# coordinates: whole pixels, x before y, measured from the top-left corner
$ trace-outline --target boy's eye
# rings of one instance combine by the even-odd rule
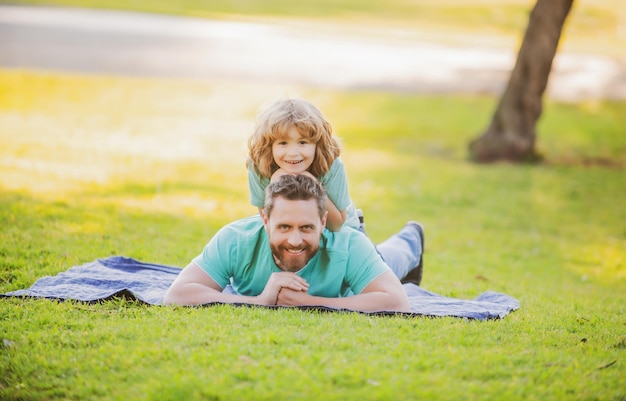
[[[280,145],[285,145],[286,143],[286,141],[278,141],[276,142],[275,143],[275,144]]]
[[[308,141],[304,140],[303,140],[299,141],[300,146],[301,145],[305,145],[308,144]]]

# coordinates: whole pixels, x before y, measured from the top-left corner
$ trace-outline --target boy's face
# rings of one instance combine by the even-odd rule
[[[263,212],[264,225],[269,238],[270,245],[276,265],[283,271],[295,272],[303,268],[315,254],[319,248],[321,234],[326,222],[326,215],[320,219],[316,200],[288,200],[282,197],[274,199],[274,205],[269,217]]]
[[[281,169],[290,174],[298,175],[308,170],[314,160],[316,148],[316,143],[311,143],[309,139],[302,136],[296,127],[293,125],[287,130],[287,136],[282,139],[278,139],[272,143],[272,154],[275,162]]]

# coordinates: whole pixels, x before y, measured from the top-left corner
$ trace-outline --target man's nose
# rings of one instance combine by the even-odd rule
[[[298,246],[302,243],[302,238],[301,233],[297,230],[293,230],[290,234],[288,238],[288,243],[292,246]]]

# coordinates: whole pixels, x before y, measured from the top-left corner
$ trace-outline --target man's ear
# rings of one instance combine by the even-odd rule
[[[260,212],[261,212],[261,216],[263,220],[264,225],[267,227],[269,222],[269,217],[266,215],[265,210],[266,209],[261,209]]]
[[[326,211],[322,219],[321,220],[322,228],[325,228],[326,226],[327,219],[328,213],[328,211]]]

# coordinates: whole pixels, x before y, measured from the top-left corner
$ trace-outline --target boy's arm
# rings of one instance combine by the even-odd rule
[[[344,165],[340,158],[336,158],[332,164],[329,172],[319,178],[327,192],[328,197],[327,208],[329,212],[327,220],[327,228],[331,231],[338,231],[345,223],[347,219],[347,209],[352,202],[350,197],[348,185],[348,179]]]
[[[328,212],[326,224],[326,228],[332,231],[339,231],[344,223],[346,219],[346,210],[339,210],[333,202],[328,198],[326,206]]]

